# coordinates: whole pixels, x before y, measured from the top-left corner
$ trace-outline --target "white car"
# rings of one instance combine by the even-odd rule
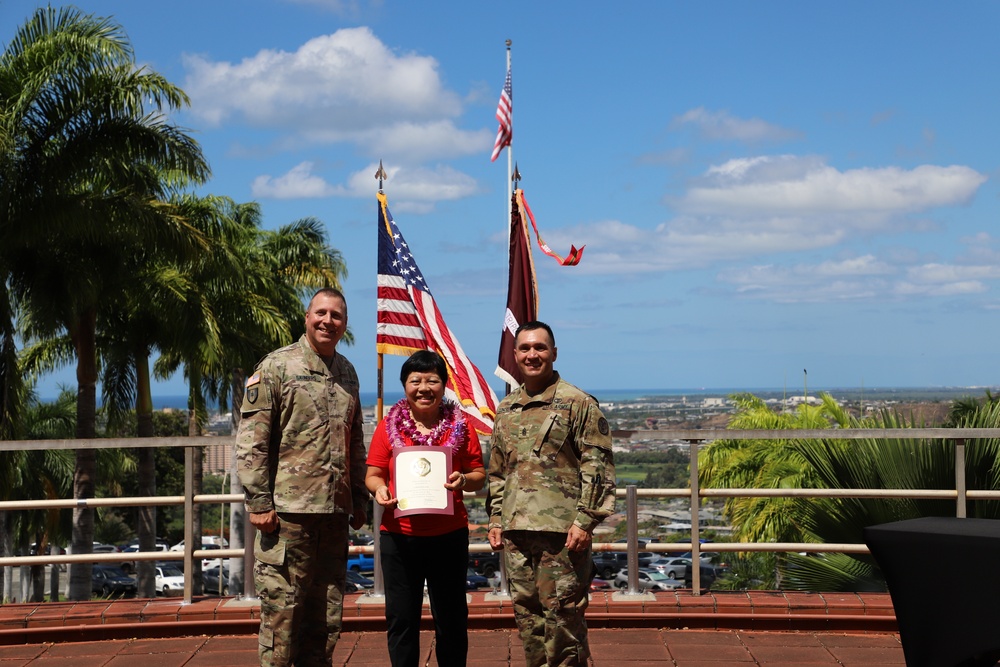
[[[203,536],[201,542],[201,549],[222,548],[228,548],[228,540],[219,536]],[[169,551],[184,551],[185,540],[182,540],[170,547]]]
[[[157,594],[166,596],[175,592],[182,593],[184,589],[184,574],[182,570],[176,566],[164,564],[156,566],[155,586]]]
[[[637,587],[640,592],[656,590],[672,590],[682,587],[682,583],[676,580],[670,579],[664,574],[656,570],[639,570],[637,573]],[[622,570],[615,576],[614,585],[619,589],[626,589],[628,586],[628,574],[627,570]]]
[[[125,560],[121,565],[122,568],[126,573],[135,574],[137,565],[135,560]],[[138,543],[132,543],[123,549],[121,553],[128,554],[136,553],[140,551]],[[169,549],[166,543],[158,541],[155,545],[155,551],[161,552],[165,552]]]
[[[654,569],[664,574],[671,579],[683,579],[687,566],[691,564],[690,558],[669,557],[671,558],[658,558],[651,561],[645,566],[648,569]]]

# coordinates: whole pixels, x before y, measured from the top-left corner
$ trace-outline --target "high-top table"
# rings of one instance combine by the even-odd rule
[[[1000,657],[1000,520],[944,517],[926,517],[867,527],[864,532],[865,540],[885,577],[893,603],[907,667],[993,666]]]

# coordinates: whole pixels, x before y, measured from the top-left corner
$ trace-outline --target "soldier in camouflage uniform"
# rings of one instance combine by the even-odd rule
[[[586,665],[589,655],[585,614],[592,571],[591,545],[593,529],[614,510],[615,477],[609,426],[594,398],[562,380],[553,367],[557,352],[551,329],[541,321],[522,324],[515,337],[515,359],[524,381],[499,404],[493,431],[488,476],[489,540],[494,549],[505,548],[512,601],[528,667],[551,665],[571,666]]]
[[[350,525],[359,529],[366,521],[367,492],[364,483],[366,469],[358,379],[353,365],[335,351],[347,325],[347,304],[341,292],[327,288],[314,294],[305,316],[306,333],[299,341],[265,356],[247,382],[236,446],[238,473],[244,488],[249,520],[256,528],[254,580],[261,603],[259,654],[261,666],[329,666],[340,633]]]

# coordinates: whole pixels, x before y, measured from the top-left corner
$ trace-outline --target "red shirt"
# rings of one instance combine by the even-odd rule
[[[448,533],[468,526],[468,516],[463,501],[463,490],[455,490],[454,495],[454,514],[412,515],[396,518],[394,510],[389,509],[383,512],[380,530],[409,535],[433,536]],[[391,467],[392,447],[389,440],[387,417],[378,424],[372,439],[367,460],[368,465],[378,467],[385,471],[387,484],[391,494],[395,498],[395,483],[391,476]],[[453,451],[452,470],[466,471],[483,466],[483,458],[478,436],[460,412],[458,417],[466,422],[466,441],[457,443]],[[412,440],[400,433],[407,447],[413,445]],[[445,433],[435,445],[441,445],[449,434]]]

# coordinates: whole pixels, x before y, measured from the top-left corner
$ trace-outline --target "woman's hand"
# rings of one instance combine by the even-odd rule
[[[377,488],[374,494],[374,500],[383,507],[388,508],[394,508],[398,503],[398,499],[392,497],[388,486],[383,484]]]
[[[467,487],[467,478],[464,473],[457,471],[453,471],[449,477],[449,481],[444,484],[444,487],[452,491],[463,490]]]

